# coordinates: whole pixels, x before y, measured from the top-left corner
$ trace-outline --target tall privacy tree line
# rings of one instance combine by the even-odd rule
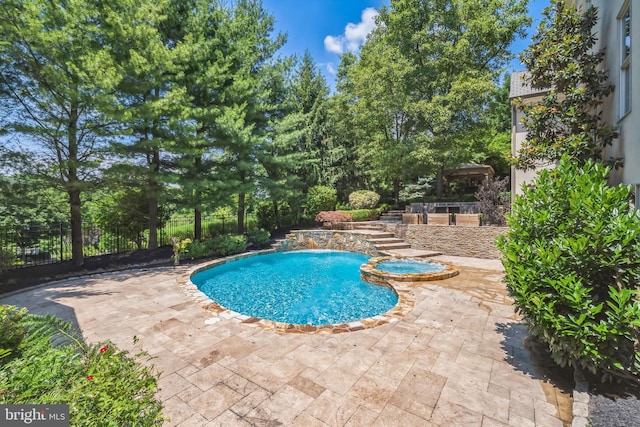
[[[377,27],[358,54],[343,54],[334,95],[307,52],[300,58],[283,58],[276,53],[285,42],[284,35],[274,34],[274,20],[259,0],[64,0],[56,3],[42,0],[0,0],[0,87],[4,164],[2,207],[6,212],[22,202],[13,192],[20,186],[27,194],[64,193],[71,225],[74,263],[82,264],[82,232],[83,201],[101,191],[123,207],[137,206],[149,223],[149,248],[157,245],[157,235],[167,201],[194,213],[196,239],[201,235],[201,215],[221,206],[235,206],[241,228],[248,200],[262,199],[276,219],[285,212],[297,212],[306,190],[315,185],[333,186],[344,200],[352,190],[367,188],[392,194],[397,202],[401,186],[464,161],[481,161],[496,154],[490,143],[505,124],[496,127],[492,101],[499,97],[499,74],[510,56],[507,48],[528,22],[525,0],[394,0],[380,11]]]

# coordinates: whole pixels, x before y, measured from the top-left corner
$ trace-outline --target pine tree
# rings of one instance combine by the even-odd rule
[[[50,183],[63,189],[68,197],[71,227],[73,264],[79,266],[83,265],[81,195],[90,187],[92,178],[100,161],[105,138],[113,129],[104,111],[113,103],[112,93],[121,78],[107,46],[103,42],[102,16],[108,5],[80,0],[65,0],[60,2],[11,0],[2,0],[0,7],[0,96],[17,107],[12,114],[4,119],[6,128],[20,137],[20,145],[14,149],[16,160],[27,158],[25,168],[47,179]]]

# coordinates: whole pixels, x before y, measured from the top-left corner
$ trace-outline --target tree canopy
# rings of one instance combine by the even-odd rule
[[[360,115],[367,117],[363,121],[367,130],[368,160],[372,174],[381,181],[393,185],[394,198],[397,203],[401,183],[411,181],[428,171],[433,173],[471,159],[486,141],[484,134],[489,101],[503,66],[511,56],[508,47],[517,35],[523,35],[524,28],[530,21],[526,14],[526,1],[392,0],[389,6],[381,8],[377,27],[364,45],[359,59],[352,67],[349,76],[356,101],[355,107]]]
[[[527,82],[535,89],[549,90],[541,102],[531,105],[520,103],[524,116],[524,125],[527,130],[527,137],[516,157],[516,164],[521,169],[531,169],[543,163],[557,162],[564,154],[583,164],[587,159],[601,160],[603,148],[611,144],[617,136],[615,129],[604,123],[599,107],[613,90],[613,86],[608,79],[607,71],[601,67],[605,54],[604,49],[594,50],[597,38],[594,28],[598,18],[597,8],[592,5],[582,11],[564,1],[553,0],[550,6],[543,11],[544,18],[540,24],[529,48],[522,53],[521,58],[528,71]]]
[[[374,190],[397,205],[401,188],[463,161],[489,158],[501,150],[495,140],[502,127],[496,106],[502,102],[498,79],[510,55],[507,48],[530,20],[525,13],[526,0],[394,0],[380,10],[377,26],[359,52],[343,54],[333,93],[308,51],[295,58],[278,55],[287,35],[274,33],[274,18],[258,0],[159,0],[64,0],[55,4],[41,0],[0,0],[0,97],[3,114],[0,131],[12,137],[2,150],[11,167],[2,185],[8,190],[22,182],[39,187],[24,192],[30,198],[56,195],[65,197],[72,234],[74,263],[82,265],[82,215],[101,222],[126,222],[151,248],[156,246],[166,204],[193,215],[195,238],[201,237],[201,217],[220,208],[233,208],[237,213],[238,232],[242,232],[246,210],[258,210],[276,222],[300,220],[309,189],[319,186],[331,187],[342,204],[355,190]],[[102,203],[92,200],[90,210],[82,205],[99,189],[111,195]],[[20,204],[6,196],[1,203],[24,207],[22,214],[32,212],[37,203]],[[45,215],[60,219],[58,211]],[[27,220],[16,213],[18,222]]]

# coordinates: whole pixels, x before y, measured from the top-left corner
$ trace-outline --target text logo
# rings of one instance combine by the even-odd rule
[[[69,427],[69,406],[65,404],[57,404],[55,405],[0,405],[0,425],[4,427],[17,426],[56,427]]]

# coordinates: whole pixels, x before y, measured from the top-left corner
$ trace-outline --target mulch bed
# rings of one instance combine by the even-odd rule
[[[0,294],[17,291],[54,280],[108,271],[113,271],[142,266],[155,266],[170,265],[174,262],[171,258],[173,253],[170,245],[156,249],[132,251],[127,253],[106,255],[85,258],[83,267],[76,267],[69,261],[19,268],[0,272]]]
[[[41,265],[20,268],[0,272],[0,295],[22,290],[55,280],[103,272],[123,270],[140,267],[159,266],[166,266],[173,265],[172,253],[172,246],[165,246],[157,249],[147,249],[118,254],[105,255],[85,258],[83,267],[74,267],[71,261],[66,261]],[[275,243],[276,239],[281,239],[288,233],[290,229],[282,229],[272,233],[271,243]],[[196,259],[181,259],[180,264],[186,264],[199,263],[220,257],[211,257]]]

